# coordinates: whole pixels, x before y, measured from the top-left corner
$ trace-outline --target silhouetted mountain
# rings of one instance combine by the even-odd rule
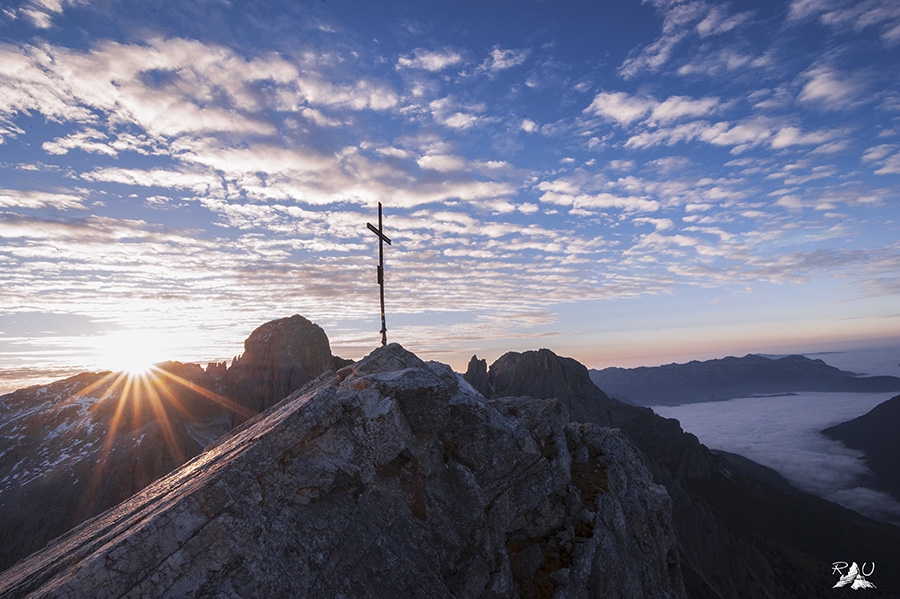
[[[900,499],[900,395],[878,405],[866,414],[854,419],[825,429],[821,432],[831,438],[841,441],[849,447],[864,451],[866,455],[866,464],[874,476],[868,485],[873,488],[884,491]]]
[[[322,328],[299,315],[272,321],[258,327],[245,341],[243,354],[235,359],[221,378],[219,389],[222,394],[240,401],[254,413],[260,413],[324,372],[335,369],[335,359],[332,354],[327,336]]]
[[[883,392],[900,391],[900,378],[889,376],[862,376],[835,368],[818,359],[811,359],[797,355],[775,358],[750,354],[741,358],[731,357],[700,362],[695,360],[685,364],[672,364],[656,367],[643,367],[628,369],[614,367],[589,371],[592,381],[613,397],[625,399],[637,405],[672,405],[703,401],[719,400],[756,395],[777,394],[808,391],[831,392]]]
[[[223,364],[211,364],[205,372],[198,364],[162,363],[146,376],[132,377],[122,373],[85,373],[49,385],[30,387],[0,397],[0,540],[0,570],[45,545],[47,541],[121,501],[200,453],[204,447],[232,428],[328,370],[348,362],[332,356],[323,330],[300,315],[268,322],[255,330],[245,342],[245,353],[228,368]]]
[[[380,348],[353,366],[325,376],[237,428],[203,454],[120,505],[87,522],[0,575],[0,598],[33,596],[249,598],[253,597],[442,598],[637,597],[684,598],[668,494],[653,482],[634,449],[618,431],[569,421],[559,401],[513,398],[486,401],[446,365],[423,362],[396,344]]]
[[[640,450],[655,482],[665,486],[673,502],[673,516],[685,586],[690,597],[827,597],[833,583],[830,565],[840,555],[864,554],[870,559],[890,564],[900,539],[900,530],[890,525],[874,521],[841,507],[797,490],[771,470],[740,456],[713,454],[691,434],[683,432],[677,420],[661,418],[648,408],[626,405],[612,399],[591,384],[586,367],[571,359],[556,357],[549,349],[529,352],[504,354],[491,366],[487,374],[488,390],[495,398],[507,392],[559,399],[575,413],[585,415],[587,421],[620,428]],[[900,589],[900,575],[885,572],[883,589]],[[519,382],[508,388],[503,381],[518,379],[538,382],[533,388]],[[583,409],[588,400],[601,409]],[[788,363],[805,364],[791,359]]]

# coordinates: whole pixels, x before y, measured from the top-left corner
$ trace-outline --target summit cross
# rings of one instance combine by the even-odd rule
[[[387,344],[384,296],[384,269],[383,246],[384,241],[391,246],[391,240],[383,233],[382,218],[382,204],[378,201],[378,224],[377,228],[370,223],[367,223],[367,228],[377,235],[379,239],[379,260],[377,270],[377,278],[380,288],[381,325],[382,347]]]

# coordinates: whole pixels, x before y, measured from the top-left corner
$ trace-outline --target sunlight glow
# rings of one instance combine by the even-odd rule
[[[101,368],[136,376],[148,374],[153,364],[171,359],[174,352],[171,341],[167,337],[157,333],[144,331],[123,331],[110,334],[102,338],[96,348],[96,364]]]

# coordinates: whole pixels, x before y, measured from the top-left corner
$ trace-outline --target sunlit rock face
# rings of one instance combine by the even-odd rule
[[[28,388],[3,396],[0,418],[0,550],[0,568],[4,568],[46,544],[50,539],[121,501],[199,453],[205,445],[231,428],[227,410],[209,396],[207,376],[200,367],[175,362],[159,364],[151,374],[132,377],[119,373],[85,373],[48,385]]]
[[[377,350],[358,363],[322,377],[231,432],[204,453],[120,505],[87,522],[0,576],[0,596],[17,597],[32,593],[60,596],[221,597],[679,597],[684,596],[667,492],[652,482],[638,455],[620,433],[593,424],[571,423],[561,402],[518,397],[486,400],[445,365],[424,362],[394,343]]]
[[[241,357],[236,358],[224,376],[223,394],[233,398],[250,409],[254,414],[263,411],[323,373],[334,369],[335,365],[328,339],[322,328],[299,315],[269,322],[257,328],[245,341],[245,350]]]
[[[204,370],[199,365],[164,362],[144,373],[85,373],[52,384],[19,390],[0,399],[0,571],[43,546],[51,539],[125,499],[193,457],[232,428],[334,366],[327,339],[319,326],[297,315],[263,324],[245,341],[246,354],[229,369],[219,363]]]

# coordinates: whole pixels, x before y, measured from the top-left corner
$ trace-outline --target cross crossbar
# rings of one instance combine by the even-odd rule
[[[381,239],[389,245],[391,245],[391,241],[381,230],[370,223],[367,223],[367,227]]]

